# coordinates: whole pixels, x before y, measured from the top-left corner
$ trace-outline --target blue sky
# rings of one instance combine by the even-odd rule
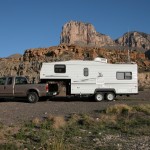
[[[58,45],[60,41],[60,35],[62,30],[62,26],[67,22],[72,20],[76,21],[80,21],[93,24],[97,32],[99,32],[108,35],[113,39],[115,39],[121,36],[126,32],[131,31],[139,31],[144,32],[150,34],[150,0],[0,0],[0,57],[6,57],[12,54],[18,53],[23,54],[25,50],[31,48],[48,47]]]

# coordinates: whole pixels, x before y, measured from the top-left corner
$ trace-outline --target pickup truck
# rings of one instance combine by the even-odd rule
[[[0,80],[0,98],[5,97],[26,97],[28,101],[28,102],[32,103],[36,103],[41,97],[45,98],[57,95],[58,93],[58,84],[53,82],[46,83],[32,84],[28,83],[28,81],[26,77],[18,76],[10,76],[6,77],[1,77]]]

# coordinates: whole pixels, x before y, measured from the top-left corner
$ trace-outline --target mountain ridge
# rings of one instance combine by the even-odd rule
[[[76,21],[69,21],[71,22],[67,22],[62,28],[62,30],[60,40],[60,44],[73,44],[82,46],[86,45],[87,46],[91,46],[104,47],[102,46],[118,47],[119,50],[121,46],[125,46],[121,48],[125,50],[128,46],[130,49],[131,50],[136,50],[136,49],[140,51],[140,50],[145,52],[149,50],[150,50],[150,34],[145,33],[140,31],[132,31],[124,33],[123,35],[118,38],[114,40],[108,35],[101,33],[96,31],[94,26],[93,25],[89,23],[85,23]]]

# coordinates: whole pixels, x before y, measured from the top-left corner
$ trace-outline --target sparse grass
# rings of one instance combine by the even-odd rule
[[[111,106],[106,109],[105,112],[106,114],[111,115],[111,114],[116,115],[127,115],[131,113],[132,111],[133,113],[133,108],[127,105],[123,104],[119,104],[117,105]]]
[[[122,135],[137,138],[140,136],[145,136],[149,137],[150,133],[150,105],[140,105],[131,107],[131,106],[121,104],[119,105],[110,106],[104,110],[100,112],[94,117],[90,115],[82,114],[81,115],[75,114],[72,115],[66,119],[61,116],[54,116],[50,115],[44,119],[36,118],[22,126],[20,124],[19,130],[17,129],[13,135],[11,131],[6,134],[4,132],[0,132],[0,136],[4,141],[0,140],[0,149],[13,149],[28,149],[57,150],[65,150],[86,149],[119,149],[119,147],[115,144],[116,142],[123,143],[122,138],[118,137],[118,135]],[[3,130],[3,125],[2,127],[0,130]]]
[[[15,139],[20,140],[26,140],[27,136],[26,138],[26,130],[22,128],[18,131],[19,132],[14,135]]]
[[[18,149],[16,145],[13,143],[6,143],[8,144],[4,143],[6,144],[0,144],[0,150],[17,150]]]
[[[148,115],[150,115],[150,104],[146,104],[148,105],[139,105],[134,107],[135,110],[139,112],[142,112]]]

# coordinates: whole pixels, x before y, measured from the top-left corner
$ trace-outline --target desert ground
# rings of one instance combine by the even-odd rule
[[[36,117],[43,118],[49,116],[47,115],[66,116],[72,114],[91,114],[95,115],[98,111],[105,109],[109,106],[117,104],[137,105],[140,104],[150,104],[150,89],[145,89],[147,90],[141,91],[140,90],[138,95],[133,95],[129,97],[123,96],[118,96],[114,101],[110,102],[104,100],[104,101],[100,102],[96,102],[92,99],[87,98],[71,97],[65,97],[60,95],[47,101],[43,100],[41,100],[37,103],[33,104],[28,103],[25,99],[18,99],[20,98],[14,99],[1,99],[0,102],[0,123],[7,125],[13,125],[34,119]]]

